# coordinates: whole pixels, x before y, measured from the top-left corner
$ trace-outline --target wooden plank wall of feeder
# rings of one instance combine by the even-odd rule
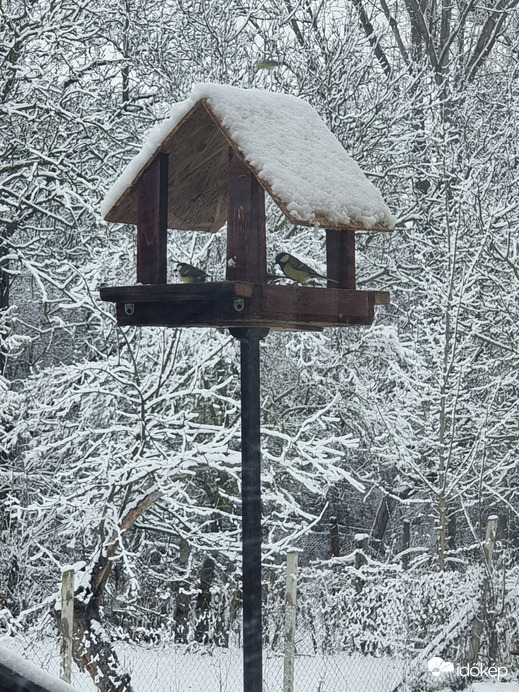
[[[265,218],[265,193],[254,175],[237,154],[230,147],[229,152],[229,189],[227,227],[227,249],[226,280],[231,281],[241,281],[266,284],[266,241]]]
[[[336,230],[326,229],[326,238],[327,274],[329,278],[335,281],[328,281],[328,288],[356,289],[355,248],[355,230]]]
[[[154,160],[139,179],[137,194],[138,201],[137,224],[137,282],[144,284],[163,284],[167,282],[167,224],[168,202],[168,154],[158,154]]]

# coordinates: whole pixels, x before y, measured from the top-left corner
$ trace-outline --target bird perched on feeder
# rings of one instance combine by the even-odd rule
[[[181,262],[177,264],[177,269],[179,277],[183,283],[198,283],[205,282],[207,277],[210,276],[207,273],[200,269],[189,264]]]
[[[289,253],[284,252],[277,254],[275,262],[279,265],[285,276],[299,283],[305,282],[311,279],[320,279],[333,281],[334,283],[338,283],[338,282],[318,273],[306,264],[302,262]]]

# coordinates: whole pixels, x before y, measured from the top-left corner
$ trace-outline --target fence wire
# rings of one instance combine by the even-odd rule
[[[299,569],[294,671],[294,692],[411,692],[446,687],[449,680],[447,673],[440,679],[433,677],[427,669],[427,661],[436,656],[462,662],[471,625],[477,609],[481,576],[477,569],[448,573],[404,573],[395,567],[365,566],[359,571],[345,559],[340,558],[323,566],[307,566]],[[133,692],[242,692],[241,610],[235,609],[226,615],[227,635],[222,646],[220,617],[205,612],[203,622],[193,607],[189,616],[189,626],[182,642],[178,641],[173,604],[160,629],[134,628],[129,620],[125,627],[124,610],[120,604],[116,615],[106,625],[121,671],[129,674]],[[285,575],[282,565],[265,570],[263,609],[264,633],[264,692],[283,691],[284,651]],[[0,638],[0,646],[14,650],[56,677],[60,668],[60,640],[52,617],[45,616],[22,629],[18,627]],[[111,689],[102,679],[95,682],[74,664],[71,683],[82,692]],[[509,654],[510,643],[503,628],[500,634],[502,660],[513,676],[514,663]]]

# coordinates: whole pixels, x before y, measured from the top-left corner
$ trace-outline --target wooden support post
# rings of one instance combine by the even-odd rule
[[[65,569],[62,573],[61,602],[61,616],[60,620],[61,636],[61,655],[60,678],[69,684],[71,681],[72,659],[73,645],[73,628],[74,606],[74,569]]]
[[[402,566],[404,570],[407,570],[409,565],[409,559],[410,537],[410,520],[404,520],[403,523],[402,549],[403,550],[402,559]]]
[[[447,527],[447,547],[449,551],[456,551],[456,539],[457,531],[456,514],[452,513],[448,518]]]
[[[330,520],[330,533],[331,553],[332,557],[340,557],[340,540],[338,526],[338,522],[337,517],[333,516]]]
[[[477,661],[485,622],[487,618],[487,606],[485,601],[490,591],[490,579],[495,541],[498,523],[498,518],[496,515],[488,516],[487,523],[485,541],[483,545],[486,565],[488,569],[487,575],[485,578],[481,605],[477,614],[472,623],[468,660],[470,664],[475,664]],[[491,651],[496,648],[495,642],[491,641],[495,638],[495,633],[491,627],[489,634],[490,636],[490,647]]]
[[[341,231],[326,229],[326,238],[327,276],[335,281],[328,281],[328,288],[356,289],[355,255],[355,232],[352,230],[343,230]]]
[[[144,284],[165,284],[167,280],[167,225],[168,203],[168,154],[159,154],[142,175],[138,182],[137,254],[137,282]]]
[[[298,553],[294,551],[287,554],[286,589],[285,614],[285,644],[284,673],[283,692],[293,692],[294,686],[295,646],[297,604],[297,581],[298,559]]]
[[[486,534],[484,548],[485,557],[487,565],[490,571],[491,567],[492,569],[493,554],[495,543],[497,529],[498,523],[498,516],[493,515],[488,517],[487,521]]]
[[[229,154],[229,202],[227,222],[227,251],[226,280],[231,281],[242,281],[254,283],[266,283],[266,242],[265,219],[265,198],[264,191],[251,171],[243,162],[239,156],[230,147]]]
[[[366,534],[355,534],[355,544],[356,548],[355,553],[355,569],[360,570],[363,565],[367,564],[367,556],[369,536]],[[355,586],[358,594],[362,591],[364,584],[364,580],[361,576],[357,576]]]
[[[367,555],[369,536],[366,534],[355,534],[355,544],[356,548],[355,555],[355,565],[356,569],[360,569],[361,567],[367,563]]]

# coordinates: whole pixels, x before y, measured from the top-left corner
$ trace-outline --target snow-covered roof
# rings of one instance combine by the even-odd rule
[[[378,191],[308,103],[292,95],[207,83],[195,85],[189,98],[174,105],[169,118],[154,127],[141,150],[109,190],[101,208],[103,216],[107,221],[137,224],[136,181],[158,153],[169,153],[168,228],[216,231],[225,223],[227,215],[228,149],[230,144],[253,172],[259,182],[293,223],[336,229],[393,230],[394,219]]]

